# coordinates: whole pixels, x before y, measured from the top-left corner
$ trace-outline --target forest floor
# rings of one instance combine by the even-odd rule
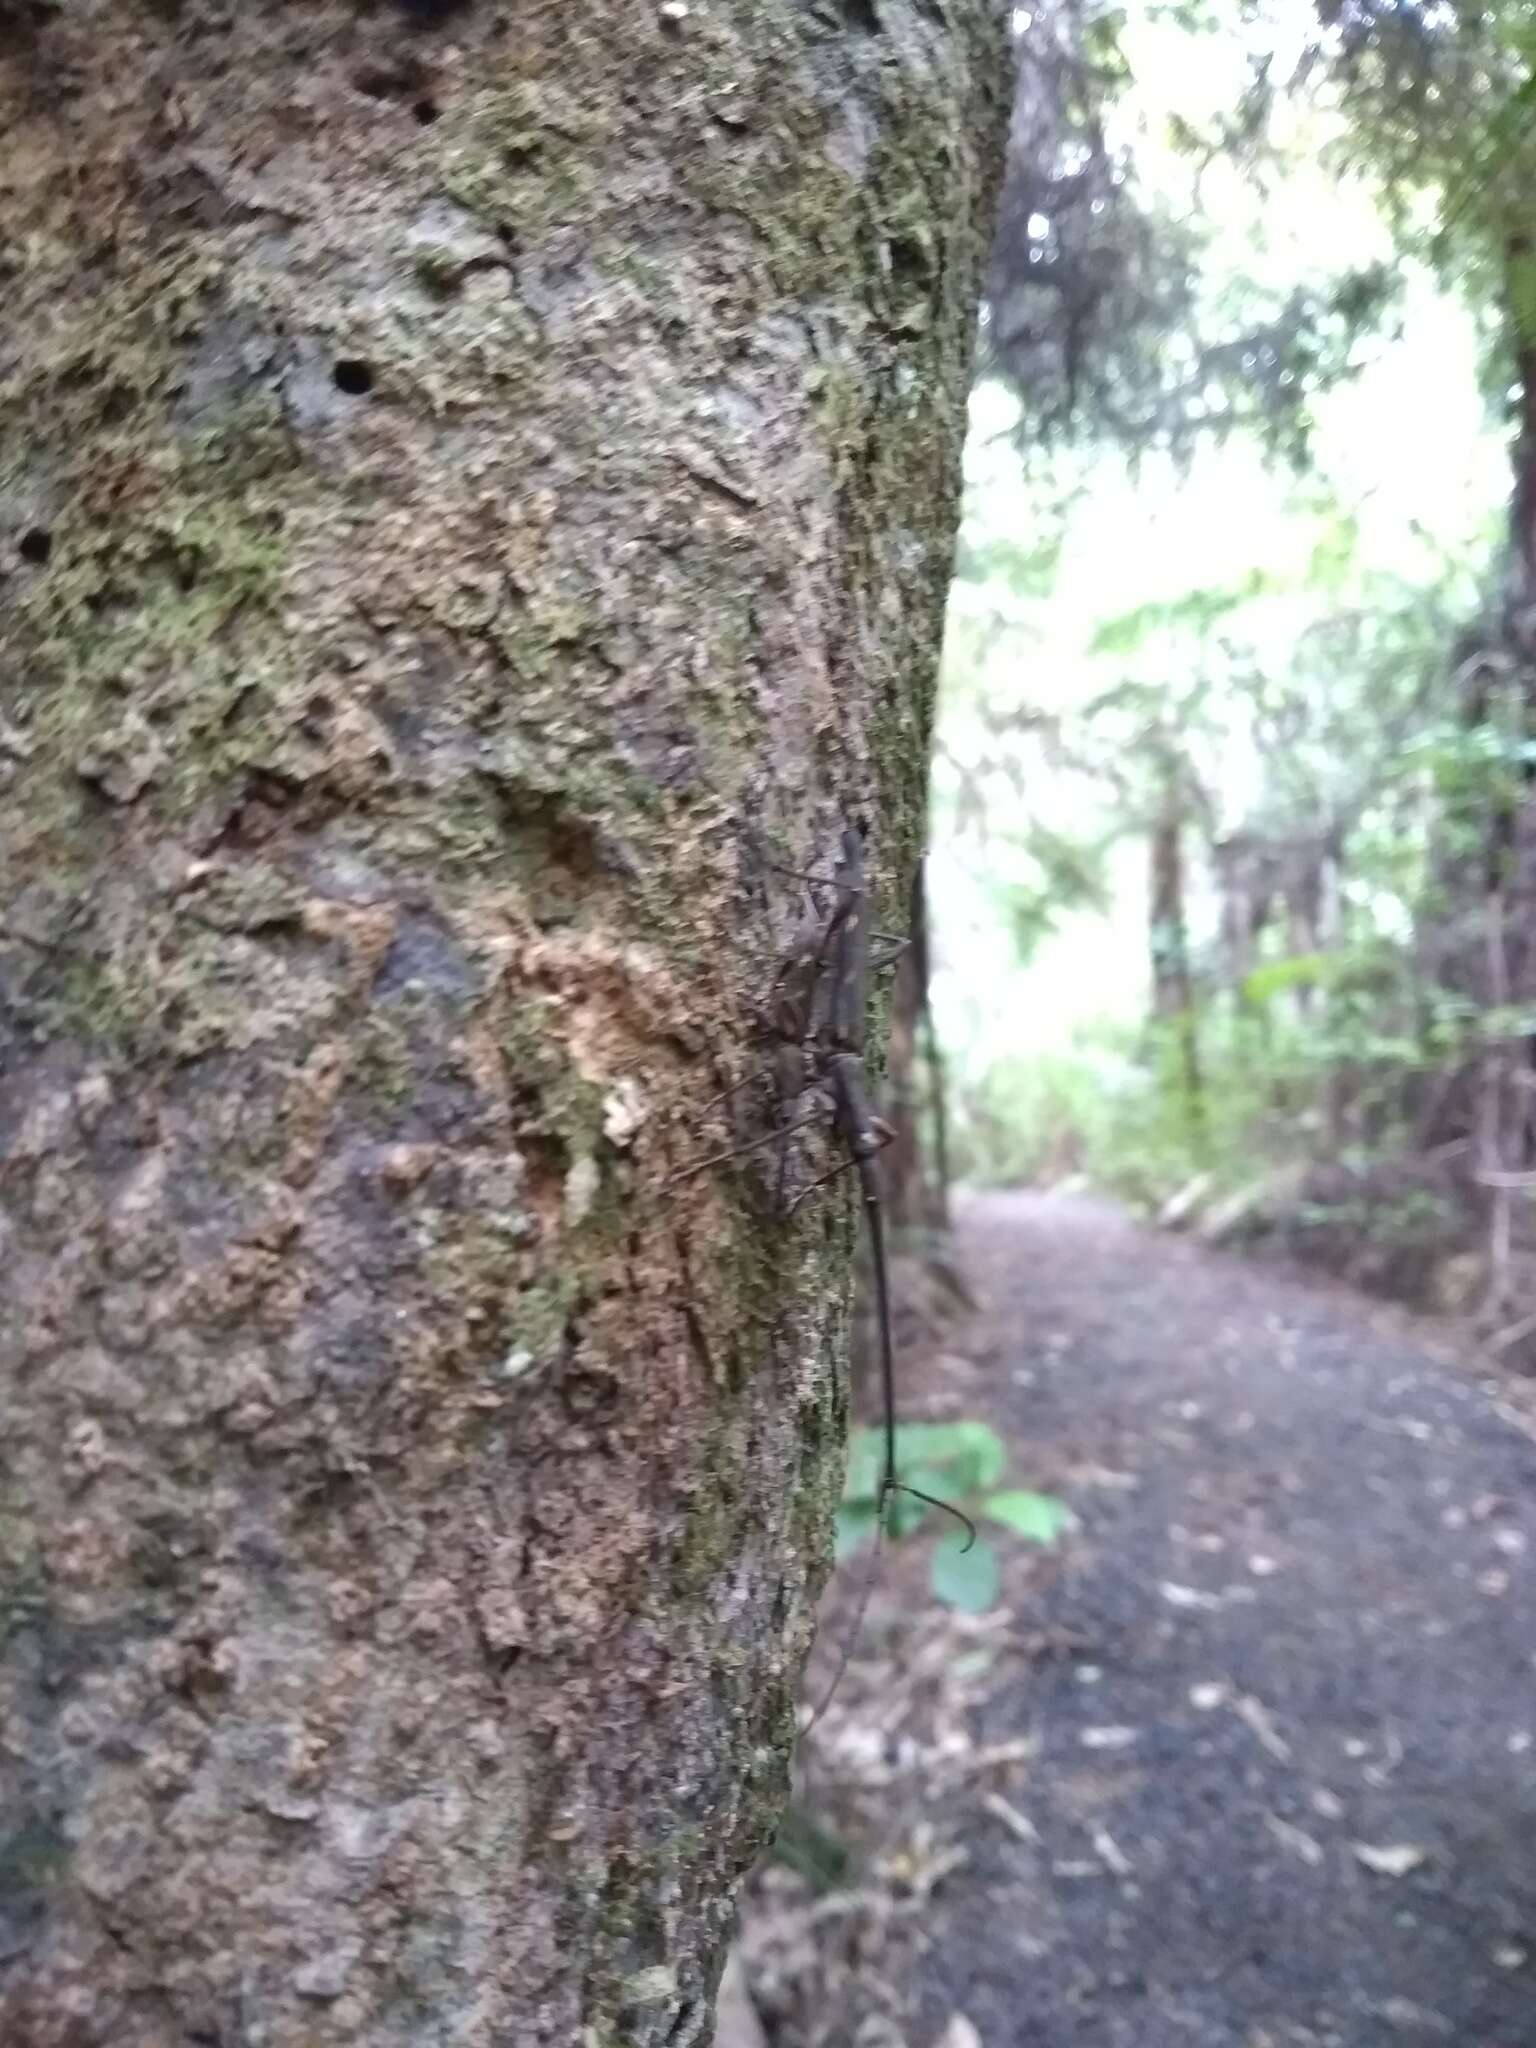
[[[959,1260],[980,1305],[972,1325],[909,1377],[909,1414],[983,1417],[1010,1441],[1011,1477],[1065,1497],[1078,1527],[1051,1553],[1009,1541],[1002,1603],[976,1619],[946,1613],[928,1596],[923,1536],[887,1551],[851,1663],[830,1710],[802,1744],[796,1807],[847,1849],[850,1868],[815,1882],[773,1863],[753,1883],[740,1948],[772,2048],[1079,2048],[1532,2048],[1536,2041],[1536,1436],[1529,1385],[1484,1375],[1441,1331],[1348,1294],[1160,1236],[1085,1198],[1010,1192],[972,1198],[957,1216]],[[856,1612],[863,1560],[841,1567],[828,1598],[812,1698]]]

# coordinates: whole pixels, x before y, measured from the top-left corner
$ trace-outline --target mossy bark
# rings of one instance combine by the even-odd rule
[[[7,2048],[702,2043],[736,1881],[775,1823],[842,1450],[848,1198],[782,1218],[771,1178],[740,1166],[664,1185],[729,1134],[710,1098],[751,1061],[752,1004],[797,908],[778,864],[815,863],[849,814],[867,817],[888,907],[900,904],[918,825],[974,301],[1007,95],[1003,27],[989,0],[769,0],[387,7],[86,0],[0,9],[0,863],[0,1231],[6,1290],[0,1317],[0,2036]]]

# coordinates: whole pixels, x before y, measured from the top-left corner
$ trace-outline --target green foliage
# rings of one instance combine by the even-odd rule
[[[1257,567],[1236,587],[1224,590],[1192,589],[1170,598],[1151,601],[1101,623],[1090,642],[1089,651],[1094,654],[1120,655],[1138,652],[1157,634],[1189,632],[1202,638],[1218,625],[1272,588],[1271,580]]]
[[[1342,589],[1355,568],[1359,543],[1359,521],[1357,516],[1337,507],[1325,506],[1323,528],[1313,545],[1309,563],[1308,580],[1315,587],[1332,591]]]
[[[982,1613],[996,1603],[1001,1587],[1001,1566],[994,1547],[981,1536],[967,1549],[964,1535],[955,1530],[942,1536],[931,1553],[930,1580],[934,1593],[943,1604],[966,1613]]]
[[[1525,774],[1536,757],[1536,740],[1486,720],[1473,724],[1445,721],[1427,727],[1414,737],[1406,751],[1405,764],[1425,770],[1453,816],[1471,806],[1480,817],[1491,806],[1515,804],[1522,797]]]
[[[1491,306],[1506,332],[1494,339],[1497,354],[1512,336],[1536,338],[1536,260],[1530,250],[1529,194],[1536,168],[1536,39],[1527,0],[1493,0],[1475,7],[1422,4],[1422,0],[1362,0],[1345,21],[1331,20],[1289,82],[1291,95],[1322,88],[1337,94],[1348,125],[1333,154],[1341,167],[1363,170],[1375,180],[1404,249],[1425,251],[1445,275]]]
[[[1048,597],[1060,567],[1061,539],[1059,532],[1029,549],[1004,536],[977,539],[962,532],[957,549],[954,573],[956,579],[994,586],[1016,597]]]
[[[1055,1498],[1027,1489],[1008,1489],[987,1496],[981,1507],[986,1516],[1028,1540],[1044,1546],[1051,1546],[1068,1526],[1068,1510]]]
[[[1176,1026],[1100,1027],[1069,1054],[995,1069],[958,1103],[953,1143],[963,1173],[981,1183],[1014,1184],[1076,1175],[1151,1213],[1197,1177],[1211,1192],[1247,1186],[1277,1170],[1322,1156],[1362,1157],[1396,1148],[1406,1108],[1423,1082],[1473,1052],[1489,1016],[1457,996],[1423,990],[1408,953],[1381,942],[1333,953],[1277,958],[1256,968],[1237,991],[1198,1013],[1203,1116],[1192,1122],[1181,1043]],[[1506,1030],[1522,1029],[1524,1014],[1512,1011],[1498,1021]]]
[[[1520,354],[1536,341],[1536,19],[1522,0],[1466,9],[1377,0],[1321,11],[1299,62],[1264,49],[1275,14],[1179,0],[1109,24],[1115,56],[1096,77],[1082,61],[1090,13],[1063,0],[1029,16],[1063,51],[1062,73],[1018,133],[1039,150],[1035,176],[1012,177],[1027,266],[993,276],[991,354],[1019,390],[1018,431],[1051,443],[984,523],[970,516],[933,813],[973,927],[995,931],[998,980],[1024,962],[1029,975],[958,1016],[952,1146],[960,1173],[991,1182],[1080,1176],[1151,1208],[1197,1178],[1211,1199],[1267,1181],[1298,1186],[1316,1161],[1339,1167],[1345,1228],[1355,1168],[1466,1136],[1472,1077],[1534,1021],[1488,964],[1487,901],[1497,885],[1509,898],[1511,988],[1524,996],[1536,681],[1511,625],[1506,518],[1493,412],[1522,426],[1536,374]],[[1186,86],[1131,75],[1169,66],[1166,31],[1239,43],[1251,84],[1188,111],[1171,104]],[[1426,334],[1444,335],[1491,405],[1487,424],[1437,383]],[[1281,486],[1273,422],[1288,416],[1317,467]],[[1189,547],[1126,502],[1126,483],[1181,520],[1173,478],[1189,492]],[[1403,279],[1403,355],[1353,345],[1384,328],[1392,290],[1386,272]],[[1162,204],[1186,176],[1209,179],[1213,205],[1176,226]],[[1129,142],[1112,191],[1103,117],[1114,106]],[[1393,1229],[1434,1232],[1422,1190],[1408,1191]],[[1363,429],[1327,393],[1360,368]],[[1103,912],[1103,948],[1135,949],[1127,966],[1096,962],[1087,931]],[[1437,478],[1418,493],[1401,448]],[[1054,346],[1045,304],[1073,330]],[[1336,234],[1326,178],[1341,171]],[[1220,341],[1248,326],[1239,356]]]
[[[1108,846],[1103,836],[1093,843],[1036,820],[1017,840],[1021,851],[1033,870],[1029,880],[1005,880],[994,885],[1000,909],[1012,936],[1016,958],[1024,964],[1068,916],[1083,910],[1102,912],[1108,909],[1108,889],[1104,863]]]
[[[1255,1007],[1267,1005],[1276,998],[1303,988],[1315,988],[1326,984],[1337,963],[1330,954],[1312,953],[1273,960],[1253,970],[1242,982],[1240,992],[1244,1002]]]
[[[1080,1178],[1150,1209],[1183,1182],[1225,1160],[1248,1156],[1250,1126],[1257,1112],[1246,1062],[1218,1059],[1208,1071],[1208,1113],[1204,1131],[1192,1131],[1177,1042],[1171,1032],[1105,1024],[1083,1035],[1073,1052],[994,1066],[975,1090],[966,1090],[957,1104],[953,1142],[960,1171],[974,1182],[995,1185]]]
[[[988,1520],[1033,1543],[1052,1546],[1071,1525],[1071,1513],[1059,1499],[1025,1489],[999,1486],[1007,1466],[1007,1449],[995,1430],[978,1420],[900,1425],[897,1432],[898,1469],[905,1483],[950,1504],[978,1521]],[[1000,1561],[994,1546],[980,1535],[968,1549],[963,1532],[947,1528],[930,1555],[930,1584],[937,1600],[965,1612],[982,1612],[995,1603],[1000,1587]],[[837,1517],[837,1555],[841,1560],[866,1545],[875,1535],[884,1458],[884,1430],[868,1428],[854,1432],[843,1498]],[[940,1511],[906,1493],[897,1493],[886,1506],[887,1533],[901,1540],[944,1518]]]
[[[1048,0],[1017,15],[1022,85],[987,289],[982,335],[985,366],[1019,393],[1026,446],[1115,448],[1136,461],[1155,450],[1186,460],[1194,448],[1246,431],[1298,466],[1307,460],[1311,398],[1352,374],[1356,340],[1380,325],[1397,289],[1390,265],[1318,267],[1302,280],[1276,280],[1259,241],[1237,273],[1202,202],[1201,179],[1220,144],[1177,107],[1140,104],[1131,46],[1151,32],[1172,69],[1221,24],[1176,7],[1107,14],[1087,0]],[[1246,96],[1230,126],[1243,131],[1265,126],[1261,93],[1250,113]]]
[[[802,1804],[792,1802],[785,1812],[770,1852],[773,1860],[801,1876],[819,1897],[849,1883],[857,1874],[855,1860],[847,1845]]]

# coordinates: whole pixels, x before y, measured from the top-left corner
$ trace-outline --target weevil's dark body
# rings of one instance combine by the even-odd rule
[[[894,1133],[872,1108],[864,1062],[873,937],[873,910],[862,830],[847,826],[842,833],[838,861],[826,882],[804,878],[833,892],[826,911],[808,908],[781,958],[765,1018],[780,1103],[797,1109],[809,1079],[817,1087],[848,1157],[797,1195],[790,1207],[850,1165],[858,1172],[874,1275],[883,1411],[884,1445],[877,1520],[882,1523],[892,1495],[900,1491],[956,1517],[974,1541],[975,1529],[960,1511],[900,1482],[896,1468],[897,1401],[889,1282],[877,1156]],[[690,1173],[787,1138],[817,1119],[797,1113],[776,1132],[699,1163]]]
[[[885,1441],[880,1493],[881,1512],[896,1485],[895,1454],[896,1395],[891,1313],[877,1155],[892,1134],[870,1106],[863,1056],[866,1038],[872,928],[872,900],[867,885],[864,839],[856,829],[845,829],[833,882],[834,898],[822,951],[823,974],[818,987],[824,1013],[819,1019],[820,1070],[831,1101],[834,1125],[859,1176],[875,1282]]]

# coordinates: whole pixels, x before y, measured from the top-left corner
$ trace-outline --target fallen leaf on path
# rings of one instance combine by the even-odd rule
[[[1140,1477],[1136,1473],[1094,1465],[1070,1469],[1069,1476],[1075,1482],[1087,1485],[1093,1485],[1113,1490],[1130,1491],[1138,1489],[1141,1483]]]
[[[1452,2024],[1444,2015],[1400,1996],[1388,1998],[1373,2008],[1395,2029],[1407,2032],[1428,2033],[1442,2037],[1450,2035],[1454,2031]]]
[[[1117,1877],[1128,1878],[1133,1874],[1133,1865],[1106,1829],[1100,1827],[1093,1832],[1092,1839],[1094,1848],[1108,1869]]]
[[[973,2023],[962,2012],[953,2014],[944,2030],[935,2043],[935,2048],[983,2048],[982,2038]]]
[[[1034,1822],[999,1793],[985,1793],[981,1805],[1019,1839],[1033,1845],[1037,1844],[1042,1840]]]
[[[1356,1842],[1351,1844],[1352,1851],[1364,1867],[1376,1874],[1396,1879],[1400,1879],[1427,1863],[1429,1853],[1421,1846],[1410,1844],[1376,1845]]]
[[[1282,1762],[1291,1762],[1293,1753],[1289,1745],[1279,1733],[1269,1712],[1262,1702],[1252,1695],[1242,1695],[1235,1703],[1235,1711],[1270,1755]]]
[[[1387,1784],[1403,1759],[1404,1751],[1401,1740],[1390,1727],[1385,1730],[1384,1749],[1384,1761],[1363,1766],[1362,1775],[1368,1782],[1379,1787]]]
[[[1229,1697],[1229,1687],[1225,1681],[1211,1681],[1197,1684],[1191,1687],[1188,1696],[1191,1704],[1198,1712],[1209,1712],[1215,1710],[1225,1703]]]
[[[1165,1601],[1176,1608],[1187,1610],[1217,1610],[1222,1604],[1220,1595],[1195,1589],[1172,1582],[1159,1582],[1159,1592]]]
[[[996,1766],[1031,1761],[1037,1756],[1039,1745],[1036,1737],[1026,1736],[1004,1740],[981,1748],[957,1760],[957,1767],[963,1767],[966,1774],[972,1775]]]
[[[1080,1732],[1079,1741],[1084,1748],[1111,1750],[1129,1747],[1137,1740],[1139,1731],[1135,1728],[1119,1726],[1087,1727]]]
[[[1273,1814],[1265,1814],[1265,1824],[1276,1840],[1310,1866],[1316,1868],[1325,1861],[1325,1853],[1321,1845],[1301,1828]]]

